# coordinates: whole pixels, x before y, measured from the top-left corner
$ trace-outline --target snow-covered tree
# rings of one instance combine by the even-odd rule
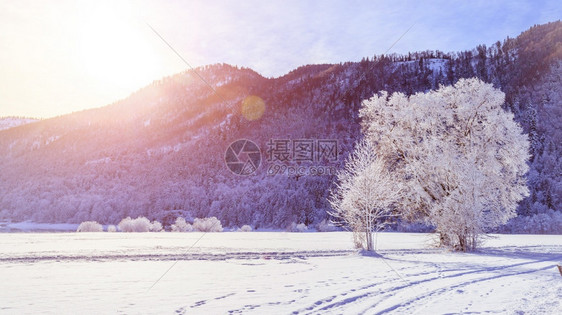
[[[372,234],[387,225],[387,219],[391,216],[393,203],[397,200],[401,193],[400,183],[395,181],[386,166],[383,159],[378,158],[373,143],[362,139],[357,145],[354,151],[347,160],[345,168],[337,174],[338,181],[335,188],[332,192],[329,200],[333,210],[328,213],[339,223],[347,227],[354,232],[354,239],[356,246],[370,251],[374,250]]]
[[[472,250],[477,246],[478,236],[516,216],[517,203],[528,194],[525,177],[527,166],[529,142],[521,128],[513,119],[513,114],[502,109],[504,93],[477,79],[461,79],[453,86],[443,87],[427,93],[418,93],[409,97],[398,92],[390,96],[384,91],[364,102],[360,114],[363,120],[363,130],[369,143],[376,145],[378,154],[382,158],[387,169],[391,169],[396,180],[404,184],[404,196],[400,200],[399,207],[405,216],[411,218],[424,218],[435,227],[440,236],[441,243],[463,251]]]

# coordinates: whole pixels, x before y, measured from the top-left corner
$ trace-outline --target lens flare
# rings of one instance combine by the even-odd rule
[[[253,95],[249,95],[251,96],[246,97],[242,103],[241,110],[243,116],[248,120],[252,121],[257,120],[261,118],[265,111],[265,101],[260,97]]]

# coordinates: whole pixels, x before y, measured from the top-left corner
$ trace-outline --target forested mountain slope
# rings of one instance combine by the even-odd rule
[[[330,169],[339,168],[356,139],[360,136],[358,113],[361,101],[379,91],[413,93],[435,88],[440,84],[452,84],[460,78],[477,77],[492,83],[506,93],[506,106],[529,134],[532,144],[529,180],[532,195],[520,205],[519,212],[525,216],[562,210],[562,163],[561,158],[562,129],[561,78],[562,56],[562,23],[558,21],[529,29],[516,38],[508,38],[489,47],[482,45],[470,51],[447,53],[432,51],[367,58],[360,62],[303,66],[279,78],[264,78],[254,71],[225,65],[215,65],[198,68],[197,72],[214,87],[216,93],[191,70],[157,81],[125,99],[104,107],[66,115],[0,131],[0,219],[27,220],[46,222],[78,222],[89,220],[115,224],[124,217],[143,215],[167,223],[179,213],[189,217],[218,216],[225,226],[251,224],[257,227],[284,227],[293,222],[309,224],[317,223],[326,217],[326,197],[334,176],[326,175],[292,176],[268,173],[277,163],[268,160],[272,139],[337,140],[339,153],[336,160],[286,161],[285,166],[322,166]],[[224,161],[226,148],[237,139],[250,139],[259,146],[262,154],[261,166],[253,176],[242,176],[231,173]],[[251,94],[260,97],[266,103],[264,115],[258,120],[248,120],[242,114],[241,105]]]
[[[30,123],[37,121],[37,119],[30,118],[16,117],[0,117],[0,131],[3,130],[11,128]]]

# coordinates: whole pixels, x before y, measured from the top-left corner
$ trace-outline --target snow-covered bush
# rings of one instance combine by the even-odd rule
[[[287,226],[286,231],[289,232],[294,232],[294,229],[296,229],[296,225],[298,225],[294,222],[291,223],[291,224]]]
[[[82,222],[77,229],[77,232],[103,232],[103,228],[102,225],[95,221],[84,221],[86,222]]]
[[[303,223],[300,223],[298,224],[294,222],[286,229],[290,232],[304,232],[308,231],[308,227]]]
[[[186,222],[185,218],[181,217],[177,217],[174,224],[171,225],[171,231],[174,232],[189,232],[193,231],[193,229],[192,225]]]
[[[324,219],[319,223],[317,224],[316,228],[318,232],[331,232],[336,230],[336,227],[328,220]]]
[[[122,219],[118,224],[117,226],[120,231],[123,232],[133,232],[133,228],[132,219],[129,217]]]
[[[159,232],[163,231],[163,227],[161,223],[159,221],[155,220],[151,223],[150,230],[152,232]]]
[[[208,218],[204,218],[202,219],[196,218],[193,223],[193,229],[197,231],[204,232],[222,232],[223,228],[220,221],[215,217],[212,217]]]
[[[151,229],[152,224],[150,222],[147,218],[141,216],[135,219],[130,219],[132,218],[128,217],[122,220],[121,221],[118,225],[119,230],[123,232],[149,232]]]
[[[114,225],[109,225],[107,228],[107,232],[115,232],[117,231],[117,227]]]
[[[242,227],[237,230],[237,231],[242,232],[250,232],[252,231],[252,227],[249,225],[243,225]]]

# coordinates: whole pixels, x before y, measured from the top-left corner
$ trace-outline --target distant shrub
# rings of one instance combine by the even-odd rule
[[[132,232],[133,229],[132,220],[130,217],[126,217],[128,218],[123,219],[119,222],[117,226],[120,231],[125,232]]]
[[[109,225],[107,228],[107,232],[115,232],[117,231],[117,227],[114,225]]]
[[[154,220],[151,225],[150,230],[152,232],[159,232],[163,231],[163,227],[161,223],[159,221],[155,220]]]
[[[174,224],[171,225],[171,231],[174,232],[189,232],[193,231],[193,229],[192,225],[186,222],[185,218],[181,217],[177,217]]]
[[[336,230],[336,227],[328,220],[324,219],[317,225],[316,229],[320,232],[331,232]]]
[[[507,224],[498,229],[500,233],[532,234],[559,234],[562,230],[562,211],[555,211],[548,209],[543,213],[535,214],[531,216],[519,216],[509,220]]]
[[[84,221],[86,222],[82,222],[77,229],[77,232],[103,232],[103,228],[102,225],[95,221]]]
[[[299,223],[301,224],[297,224],[296,229],[297,232],[305,232],[309,229],[308,228],[304,223]]]
[[[303,223],[296,224],[294,221],[288,228],[287,230],[290,232],[306,232],[308,229],[308,227]]]
[[[149,232],[151,229],[152,225],[148,219],[142,216],[135,219],[130,219],[132,218],[128,217],[122,220],[121,221],[118,225],[119,230],[123,232]]]
[[[391,229],[392,227],[395,231],[408,233],[417,232],[430,233],[434,231],[435,227],[429,225],[422,222],[410,222],[401,220],[396,224],[394,226],[390,226]]]
[[[237,230],[240,232],[250,232],[252,231],[252,227],[248,225],[243,225],[242,227]]]
[[[209,218],[205,218],[201,219],[197,218],[194,220],[193,225],[194,230],[202,232],[222,232],[223,228],[220,221],[215,217],[211,217]]]

